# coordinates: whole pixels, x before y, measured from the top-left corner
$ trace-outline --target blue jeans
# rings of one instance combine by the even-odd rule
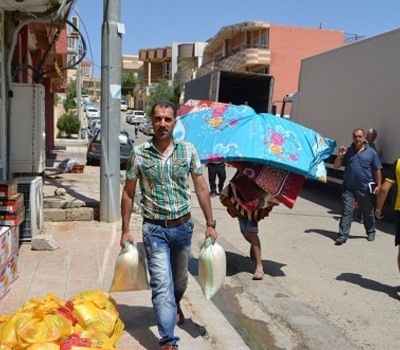
[[[162,226],[149,223],[143,223],[142,228],[143,241],[146,252],[150,277],[150,284],[152,291],[152,300],[159,333],[161,338],[159,342],[161,346],[167,343],[175,345],[179,338],[174,335],[177,312],[177,303],[179,303],[187,287],[188,279],[188,266],[191,249],[191,240],[194,226],[191,218],[189,221],[179,226],[167,228]]]
[[[258,234],[259,230],[258,229],[258,222],[254,221],[244,218],[238,218],[239,222],[240,230],[243,236],[247,236],[249,232],[250,233],[254,233]]]
[[[341,198],[343,203],[342,216],[339,225],[339,236],[349,237],[351,226],[353,219],[353,213],[355,201],[357,201],[359,205],[359,209],[361,214],[363,218],[363,222],[365,230],[367,235],[375,235],[376,230],[375,229],[374,202],[374,195],[370,193],[368,189],[362,190],[353,190],[343,189]]]

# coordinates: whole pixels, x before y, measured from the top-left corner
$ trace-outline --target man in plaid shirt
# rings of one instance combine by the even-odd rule
[[[162,349],[177,349],[177,342],[179,338],[174,335],[175,324],[184,323],[184,317],[179,303],[187,287],[188,277],[188,267],[193,229],[193,223],[190,212],[190,189],[188,183],[189,173],[192,178],[196,195],[205,218],[206,226],[205,237],[211,237],[214,243],[217,237],[210,200],[208,186],[204,178],[201,163],[195,147],[190,143],[172,137],[176,121],[176,107],[168,101],[162,101],[155,104],[152,109],[152,123],[154,131],[154,137],[149,141],[135,148],[131,153],[126,172],[126,182],[122,193],[121,206],[122,223],[121,246],[127,242],[134,243],[134,236],[129,227],[131,213],[138,180],[142,196],[141,201],[141,209],[143,218],[142,235],[147,257],[150,276],[150,285],[152,289],[152,300],[158,327],[161,338],[159,342]]]

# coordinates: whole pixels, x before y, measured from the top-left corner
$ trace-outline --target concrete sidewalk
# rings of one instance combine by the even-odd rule
[[[19,277],[13,282],[10,294],[0,301],[0,315],[13,313],[32,297],[43,298],[48,293],[52,293],[65,301],[80,292],[95,289],[108,290],[111,284],[117,256],[120,250],[119,243],[121,222],[109,223],[97,221],[81,213],[90,210],[93,214],[99,204],[99,181],[98,169],[86,166],[83,174],[57,174],[55,168],[60,161],[66,158],[74,158],[84,163],[86,148],[83,140],[69,141],[68,145],[56,144],[56,150],[52,165],[47,169],[44,181],[44,197],[46,204],[47,219],[43,234],[51,235],[59,248],[52,251],[33,251],[30,243],[23,243],[20,247],[18,267]],[[212,302],[206,300],[196,279],[190,275],[188,289],[182,302],[182,308],[185,315],[185,323],[176,329],[176,333],[180,338],[180,349],[248,349],[244,342]],[[117,345],[120,350],[150,349],[158,349],[158,334],[151,301],[151,294],[148,290],[136,292],[112,293],[119,306],[120,316],[125,325],[125,332]],[[141,216],[136,213],[132,213],[131,226],[141,247]],[[67,194],[61,198],[53,194],[56,188],[64,188]],[[66,216],[61,215],[60,211],[70,211],[70,217],[65,220]],[[82,216],[83,220],[71,220],[75,215]]]

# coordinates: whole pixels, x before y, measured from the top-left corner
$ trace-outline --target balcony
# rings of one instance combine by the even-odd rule
[[[269,48],[264,45],[247,45],[243,44],[229,50],[225,56],[220,56],[216,59],[205,62],[201,68],[206,72],[218,69],[225,70],[233,71],[237,71],[246,70],[246,67],[259,66],[270,66],[271,56]]]
[[[34,12],[39,13],[44,12],[51,8],[56,6],[57,4],[61,4],[63,0],[0,0],[0,7],[6,11]]]

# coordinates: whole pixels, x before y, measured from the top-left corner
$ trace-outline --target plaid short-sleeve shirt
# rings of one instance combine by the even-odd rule
[[[203,171],[198,154],[195,148],[192,144],[180,139],[173,139],[173,146],[167,156],[162,156],[156,149],[151,141],[145,143],[134,148],[131,153],[127,164],[126,177],[133,180],[139,180],[139,184],[142,196],[141,203],[142,215],[147,218],[159,220],[173,220],[185,215],[190,211],[190,192],[188,178],[190,173],[202,175]]]

